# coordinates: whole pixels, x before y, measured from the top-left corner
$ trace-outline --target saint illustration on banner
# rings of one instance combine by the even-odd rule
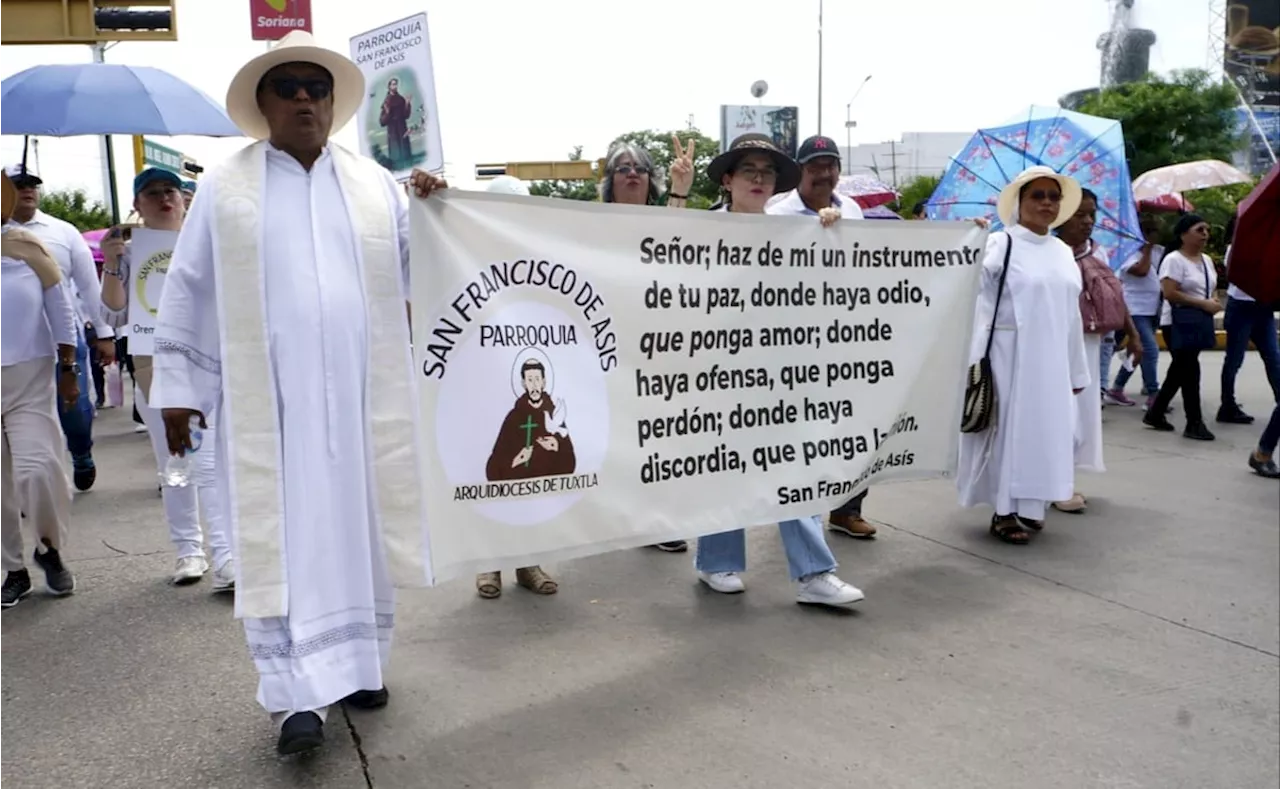
[[[393,173],[397,180],[404,180],[414,168],[437,172],[443,170],[443,161],[426,13],[395,22],[351,39],[351,56],[365,76],[366,85],[359,116],[361,151]]]
[[[528,348],[517,356],[514,378],[517,400],[502,422],[486,466],[486,478],[490,481],[502,481],[571,474],[575,471],[575,455],[567,423],[567,408],[563,397],[554,401],[550,385],[553,375],[545,354],[536,348]]]

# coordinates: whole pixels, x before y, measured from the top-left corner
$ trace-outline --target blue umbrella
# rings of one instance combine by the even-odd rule
[[[219,104],[204,93],[171,74],[156,68],[100,63],[34,66],[3,80],[0,90],[0,133],[10,135],[51,136],[142,135],[165,136],[189,135],[222,137],[242,135]]]
[[[999,191],[1028,166],[1043,165],[1070,176],[1098,196],[1098,215],[1093,238],[1109,255],[1114,269],[1143,245],[1125,152],[1125,144],[1120,122],[1056,108],[1034,107],[1002,126],[979,130],[954,158],[927,205],[929,219],[959,219],[986,217],[996,229],[1002,226],[995,212]]]

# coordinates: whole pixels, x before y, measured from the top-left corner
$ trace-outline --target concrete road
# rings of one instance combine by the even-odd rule
[[[402,594],[387,710],[330,716],[328,748],[313,758],[285,761],[274,754],[274,730],[254,700],[255,675],[228,601],[210,596],[208,583],[176,590],[164,582],[172,565],[148,442],[132,432],[127,409],[105,412],[98,425],[99,484],[76,500],[71,566],[80,578],[76,596],[58,601],[36,594],[3,615],[3,780],[5,789],[199,787],[218,789],[285,787],[596,788],[792,787],[1274,789],[1280,779],[1280,484],[1250,475],[1244,461],[1263,427],[1217,426],[1218,441],[1204,444],[1142,429],[1139,409],[1106,409],[1108,475],[1080,478],[1092,505],[1087,516],[1051,515],[1047,530],[1028,548],[1005,546],[986,536],[989,512],[959,510],[949,481],[874,488],[866,513],[885,525],[874,543],[830,536],[844,575],[869,597],[853,614],[797,607],[775,529],[753,530],[747,595],[720,597],[694,582],[689,557],[636,549],[560,565],[561,594],[542,600],[509,585],[500,601],[477,600],[470,582]],[[1256,356],[1249,356],[1240,383],[1246,408],[1265,420],[1271,399]],[[1206,360],[1206,409],[1216,406],[1218,355]]]

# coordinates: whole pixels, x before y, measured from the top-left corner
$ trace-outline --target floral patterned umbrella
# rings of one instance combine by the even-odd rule
[[[1252,183],[1252,177],[1227,163],[1216,160],[1200,160],[1158,168],[1142,174],[1133,181],[1133,191],[1138,200],[1155,199],[1163,195],[1241,183]]]
[[[835,190],[838,194],[851,197],[864,209],[868,209],[883,205],[898,199],[899,195],[893,187],[868,174],[853,174],[840,177]]]
[[[995,210],[1000,190],[1028,166],[1043,165],[1073,177],[1098,196],[1098,214],[1093,239],[1109,254],[1112,267],[1117,267],[1143,244],[1125,153],[1123,133],[1119,122],[1057,108],[1033,107],[1001,126],[979,130],[954,158],[927,204],[928,218],[950,220],[986,217],[996,229],[1001,226]]]

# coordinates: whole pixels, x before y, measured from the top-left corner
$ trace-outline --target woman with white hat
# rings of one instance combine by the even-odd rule
[[[1070,248],[1049,231],[1069,220],[1080,204],[1082,193],[1078,182],[1047,167],[1037,166],[1024,171],[1000,193],[997,210],[1006,232],[991,234],[987,243],[969,362],[974,363],[988,356],[994,381],[996,409],[988,429],[962,435],[957,480],[961,506],[992,505],[995,510],[990,529],[999,540],[1019,545],[1028,543],[1031,531],[1042,530],[1047,502],[1070,500],[1074,492],[1074,447],[1075,395],[1089,386],[1092,374],[1086,358],[1079,302],[1083,281]]]
[[[734,140],[727,151],[716,157],[707,167],[707,174],[713,183],[719,183],[726,198],[711,210],[762,215],[770,196],[797,188],[801,175],[798,165],[763,134],[744,134]],[[778,523],[792,581],[797,583],[797,602],[833,606],[847,606],[865,599],[862,591],[836,576],[837,561],[825,541],[821,517],[811,516]],[[742,593],[745,587],[740,575],[746,568],[745,531],[739,529],[700,537],[694,561],[698,579],[714,591],[727,594]],[[677,159],[672,166],[672,190],[686,194],[692,179],[692,142],[689,149],[677,149]],[[818,214],[821,225],[829,227],[842,217],[838,209],[825,209]]]

